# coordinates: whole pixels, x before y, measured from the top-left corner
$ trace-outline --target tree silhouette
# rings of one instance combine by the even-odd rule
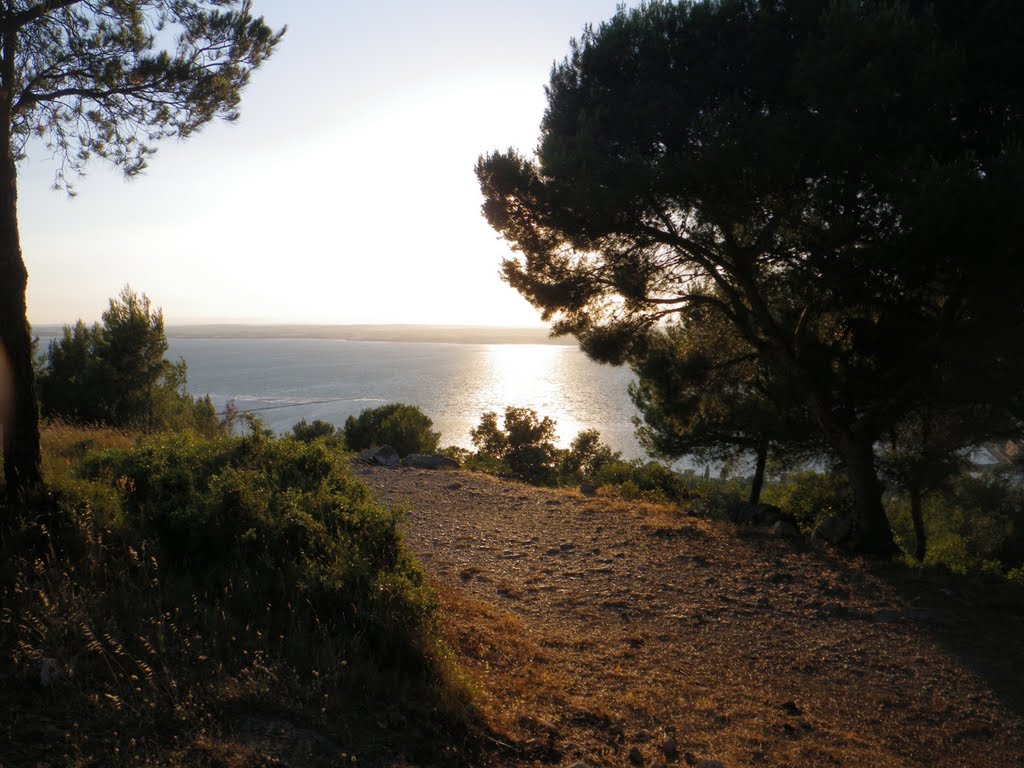
[[[749,503],[756,504],[760,499],[769,451],[777,458],[798,462],[820,457],[827,449],[801,401],[786,389],[786,382],[774,379],[755,351],[724,319],[697,306],[684,313],[680,321],[650,334],[641,352],[634,354],[631,365],[638,378],[629,391],[643,419],[637,422],[638,441],[651,454],[672,459],[690,455],[702,461],[729,461],[754,456],[755,464]]]
[[[1024,308],[1018,293],[1024,273],[1016,224],[1024,213],[1024,6],[1000,1],[943,2],[725,0],[705,3],[650,3],[618,14],[572,43],[569,56],[553,68],[536,159],[509,150],[482,157],[477,166],[486,218],[519,253],[504,263],[504,277],[552,321],[554,332],[575,334],[588,355],[612,362],[630,361],[651,328],[698,305],[732,325],[771,374],[798,395],[845,468],[854,493],[861,547],[886,557],[896,552],[876,467],[875,444],[904,415],[926,404],[945,409],[994,400],[1018,402],[1024,350]]]
[[[14,503],[25,489],[41,481],[38,423],[25,298],[27,272],[21,253],[17,215],[17,162],[30,138],[42,138],[61,161],[57,184],[70,190],[70,181],[93,158],[106,159],[130,177],[142,171],[158,140],[171,137],[186,138],[214,118],[237,119],[240,95],[253,70],[269,57],[285,30],[274,31],[260,18],[253,18],[250,0],[7,0],[0,5],[0,352],[11,372],[6,421],[3,425],[4,471],[8,497]]]

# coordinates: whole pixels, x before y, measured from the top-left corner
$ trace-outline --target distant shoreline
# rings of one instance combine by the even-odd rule
[[[246,324],[190,324],[166,326],[167,338],[196,339],[328,339],[353,341],[408,342],[479,344],[533,344],[575,346],[577,342],[571,337],[552,338],[546,328],[508,328],[502,327],[389,324],[317,325],[283,324],[250,325]],[[48,337],[59,336],[64,326],[48,324],[33,327],[34,335]]]

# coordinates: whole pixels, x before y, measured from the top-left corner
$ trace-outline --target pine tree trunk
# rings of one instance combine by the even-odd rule
[[[759,502],[765,475],[768,450],[768,441],[762,441],[757,448],[756,462],[749,502],[752,505],[757,505]]]
[[[868,436],[847,434],[839,441],[853,493],[858,526],[859,546],[862,552],[890,559],[898,552],[882,502],[882,487],[875,468],[873,442]]]
[[[922,494],[919,488],[913,486],[909,488],[910,500],[910,508],[915,537],[914,558],[920,562],[924,560],[926,553],[927,542],[926,533],[923,520],[922,501]]]
[[[0,65],[0,189],[0,414],[4,462],[4,475],[8,500],[8,515],[12,514],[25,492],[42,482],[37,402],[26,303],[27,273],[21,253],[17,217],[17,173],[12,150],[11,117],[11,90],[9,84],[13,82],[13,65],[15,50],[13,32],[4,37]],[[0,525],[7,524],[10,520],[0,520]]]

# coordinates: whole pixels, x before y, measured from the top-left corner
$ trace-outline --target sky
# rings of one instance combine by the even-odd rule
[[[144,174],[130,181],[101,161],[90,164],[74,199],[52,188],[56,165],[41,142],[32,145],[19,167],[19,214],[23,254],[29,271],[28,314],[33,325],[94,321],[125,284],[148,295],[163,310],[166,323],[405,323],[516,326],[540,325],[539,313],[498,277],[501,261],[511,252],[480,215],[481,196],[472,170],[481,153],[512,147],[529,154],[537,145],[549,72],[587,23],[597,24],[615,14],[616,0],[554,0],[357,3],[334,0],[254,0],[254,11],[275,28],[287,24],[288,31],[272,58],[255,74],[243,96],[240,122],[211,124],[185,142],[164,142]]]

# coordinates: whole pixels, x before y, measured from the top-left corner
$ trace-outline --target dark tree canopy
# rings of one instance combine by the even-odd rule
[[[641,352],[637,346],[630,363],[637,377],[629,392],[642,417],[636,421],[639,443],[652,455],[673,459],[690,456],[702,461],[730,461],[755,457],[755,469],[749,502],[757,504],[763,484],[769,451],[778,462],[797,463],[818,458],[828,450],[802,402],[787,387],[787,382],[772,376],[770,370],[727,321],[699,305],[684,311],[678,321],[649,334]]]
[[[268,58],[283,35],[252,15],[250,0],[6,0],[0,4],[0,367],[10,371],[0,392],[5,480],[9,501],[16,504],[25,490],[41,482],[38,422],[25,297],[28,273],[22,258],[17,217],[17,163],[31,139],[42,139],[60,162],[56,184],[71,191],[71,181],[93,157],[110,161],[129,176],[140,173],[159,140],[171,137],[185,138],[215,118],[236,119],[242,91],[252,72]]]
[[[590,356],[616,362],[632,359],[649,331],[698,305],[732,326],[776,379],[792,387],[844,464],[855,494],[862,546],[887,555],[895,549],[882,506],[874,443],[906,414],[924,406],[947,409],[997,402],[1020,414],[1019,387],[1024,361],[1024,338],[1006,329],[1024,327],[1024,304],[1018,297],[1024,270],[1016,224],[1024,213],[1024,5],[1010,1],[954,2],[723,0],[716,2],[651,3],[617,15],[572,43],[569,56],[553,68],[536,158],[500,151],[481,158],[477,167],[487,219],[519,253],[504,264],[504,277],[553,321],[555,332],[575,334]]]

